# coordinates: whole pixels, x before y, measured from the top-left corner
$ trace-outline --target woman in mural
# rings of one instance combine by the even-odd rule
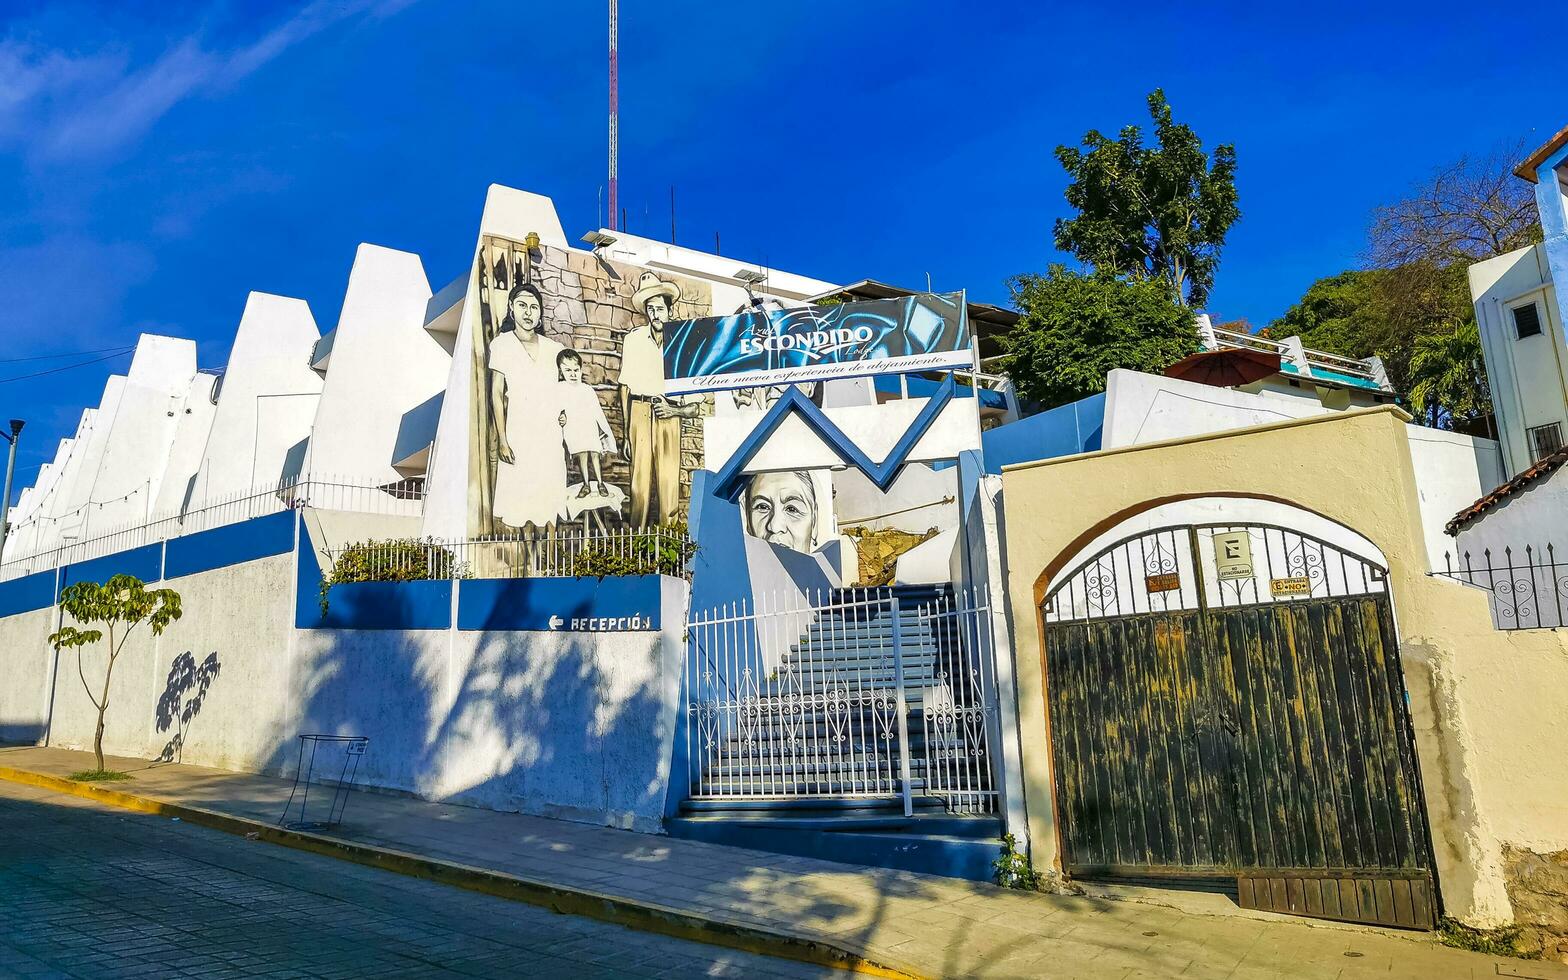
[[[566,493],[567,475],[560,417],[562,409],[557,397],[558,357],[565,347],[541,333],[542,301],[537,287],[525,282],[510,289],[506,316],[487,354],[491,375],[491,405],[497,438],[497,465],[493,510],[496,520],[523,531],[527,541],[552,528]]]

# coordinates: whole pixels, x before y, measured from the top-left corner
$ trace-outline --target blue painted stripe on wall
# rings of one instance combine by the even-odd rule
[[[0,583],[0,618],[48,607],[54,605],[55,571],[51,569]]]
[[[148,583],[162,580],[162,544],[153,544],[62,567],[61,582],[62,589],[71,584],[87,581],[103,583],[116,574],[130,574]]]
[[[174,578],[259,559],[288,553],[293,548],[295,515],[287,511],[168,540],[164,565],[164,578]]]
[[[419,630],[445,630],[451,625],[451,580],[444,579],[431,581],[350,583],[333,586],[330,591],[328,609],[324,617],[320,614],[319,593],[311,594],[308,605],[303,605],[296,613],[304,628],[315,628],[381,630],[394,629]]]
[[[464,630],[504,630],[621,631],[629,629],[658,630],[660,626],[661,575],[602,578],[534,578],[463,580],[459,590],[458,628]]]

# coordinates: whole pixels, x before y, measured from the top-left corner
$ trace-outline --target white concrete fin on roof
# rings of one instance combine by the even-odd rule
[[[481,222],[481,233],[504,236],[521,242],[531,231],[538,235],[543,246],[571,247],[553,203],[549,197],[497,184],[488,186]]]
[[[190,340],[143,334],[138,344],[92,485],[87,517],[92,527],[101,531],[148,521],[153,514],[186,394],[196,373],[196,344]]]
[[[127,376],[128,383],[183,397],[197,366],[196,344],[191,340],[143,333],[138,340]]]
[[[242,493],[280,480],[288,452],[309,436],[323,381],[309,366],[309,357],[320,332],[304,300],[252,291],[248,297],[221,385],[217,405],[192,499],[207,500]]]
[[[194,479],[200,468],[216,409],[215,390],[220,377],[209,373],[197,373],[193,377],[186,393],[176,410],[177,426],[153,508],[155,514],[164,515],[181,510],[189,501]]]
[[[374,486],[401,478],[391,464],[403,415],[437,394],[447,381],[450,355],[423,326],[431,289],[419,255],[364,243],[358,249],[349,278],[311,438],[309,470],[317,475],[345,477]]]
[[[83,427],[78,434],[77,445],[62,474],[59,492],[55,494],[48,514],[49,522],[44,531],[43,547],[49,548],[80,538],[91,530],[91,502],[93,487],[107,447],[108,438],[125,389],[127,377],[113,374],[107,379],[99,405],[90,420],[84,412]]]

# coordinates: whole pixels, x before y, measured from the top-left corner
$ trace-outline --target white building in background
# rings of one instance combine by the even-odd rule
[[[1517,176],[1536,185],[1537,206],[1545,241],[1474,264],[1468,271],[1507,475],[1516,475],[1564,445],[1568,424],[1568,299],[1554,287],[1555,280],[1568,280],[1568,222],[1564,188],[1568,164],[1568,129],[1563,129],[1515,169]]]

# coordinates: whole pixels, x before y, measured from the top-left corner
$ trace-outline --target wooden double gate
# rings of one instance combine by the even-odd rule
[[[1064,867],[1084,877],[1234,879],[1242,906],[1329,918],[1430,929],[1437,913],[1429,842],[1385,569],[1334,545],[1289,529],[1262,525],[1163,527],[1117,542],[1061,578],[1043,602],[1051,734]]]

